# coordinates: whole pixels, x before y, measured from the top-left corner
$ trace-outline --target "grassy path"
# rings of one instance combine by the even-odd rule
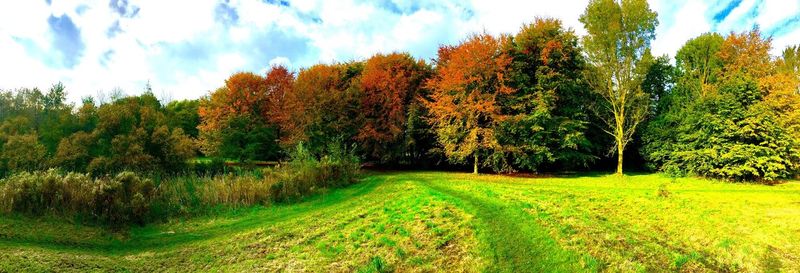
[[[459,191],[442,184],[421,180],[420,182],[437,191],[457,199],[456,203],[465,204],[475,215],[483,232],[480,236],[485,245],[483,253],[487,253],[491,260],[487,270],[492,272],[580,272],[580,263],[575,254],[560,247],[539,224],[526,214],[521,206],[515,203],[505,203],[494,200],[495,195],[489,188],[482,188],[478,191]]]
[[[93,272],[205,271],[364,272],[632,272],[800,272],[800,183],[791,183],[775,186],[718,183],[694,179],[672,179],[656,175],[629,176],[623,179],[602,176],[570,178],[527,179],[500,176],[426,172],[399,172],[370,174],[359,184],[314,196],[300,203],[223,212],[214,215],[135,228],[124,234],[111,233],[101,228],[73,225],[57,219],[37,220],[21,217],[0,217],[0,272],[40,271]]]

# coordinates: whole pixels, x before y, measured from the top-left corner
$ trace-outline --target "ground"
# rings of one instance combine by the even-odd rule
[[[618,176],[588,175],[574,177],[532,178],[436,172],[369,173],[356,185],[319,194],[299,203],[232,211],[223,210],[209,216],[182,219],[114,232],[102,228],[71,224],[59,219],[32,219],[21,216],[0,216],[0,272],[39,271],[180,271],[395,272],[577,272],[585,271],[711,272],[800,272],[800,183],[793,182],[772,186],[727,183],[691,178],[674,179],[658,174]]]

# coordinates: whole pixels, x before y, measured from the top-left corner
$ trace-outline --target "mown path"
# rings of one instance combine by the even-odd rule
[[[507,203],[498,201],[495,194],[489,188],[478,185],[476,190],[465,191],[452,188],[453,184],[459,182],[439,183],[420,178],[417,182],[429,187],[433,190],[454,199],[455,203],[462,205],[474,214],[483,232],[480,236],[482,242],[486,244],[485,251],[491,259],[486,271],[495,272],[577,272],[581,270],[575,254],[560,247],[540,225],[526,213],[521,205],[511,202]]]

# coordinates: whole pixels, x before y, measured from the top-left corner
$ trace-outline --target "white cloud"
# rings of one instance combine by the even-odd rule
[[[156,90],[172,93],[174,98],[196,98],[222,85],[225,78],[234,72],[245,70],[264,72],[270,65],[281,63],[296,69],[318,62],[343,61],[364,58],[378,52],[407,51],[419,58],[434,58],[439,45],[457,43],[469,34],[485,30],[493,34],[512,33],[538,16],[557,18],[579,35],[586,33],[578,19],[589,0],[545,0],[517,1],[513,0],[423,1],[391,0],[389,7],[370,1],[351,0],[337,1],[307,0],[288,0],[288,7],[259,0],[231,0],[228,5],[235,9],[238,21],[223,23],[216,20],[219,0],[179,1],[129,0],[129,12],[124,16],[113,11],[106,0],[55,0],[52,5],[35,1],[0,1],[0,59],[6,64],[0,67],[0,88],[34,87],[47,88],[58,80],[66,83],[71,101],[118,87],[130,94],[140,93],[148,79]],[[673,55],[686,40],[707,31],[744,31],[757,22],[765,30],[776,29],[800,12],[800,2],[745,0],[721,22],[713,22],[712,17],[724,3],[688,0],[649,0],[652,8],[658,12],[660,23],[653,46],[654,53]],[[80,31],[83,48],[75,66],[67,68],[52,63],[60,63],[55,38],[47,22],[51,16],[68,16]],[[781,29],[775,38],[773,54],[778,54],[785,46],[800,42],[800,30]],[[111,28],[118,21],[120,31],[114,32]]]
[[[281,56],[273,58],[269,61],[269,65],[270,67],[273,66],[281,65],[287,67],[291,67],[291,61],[286,57]]]
[[[473,21],[473,30],[478,30],[484,26],[489,32],[497,34],[502,33],[513,33],[519,30],[522,24],[531,22],[536,17],[552,17],[561,19],[564,25],[573,29],[581,35],[586,33],[582,25],[578,20],[588,3],[588,0],[539,1],[519,1],[511,0],[489,1],[473,0],[472,4],[476,11],[476,15]]]
[[[800,1],[786,0],[788,1],[764,1],[758,15],[755,19],[755,22],[759,24],[761,28],[766,30],[774,28],[775,24],[783,20],[800,14]]]
[[[675,1],[666,1],[666,6],[664,2],[652,4],[654,9],[659,10],[659,19],[660,23],[656,30],[656,38],[652,43],[652,50],[654,55],[659,56],[666,54],[673,58],[677,50],[684,45],[686,41],[701,34],[711,30],[711,21],[703,15],[708,8],[707,4],[697,1],[685,1],[682,3]]]
[[[777,56],[781,56],[782,52],[787,46],[791,46],[800,45],[800,27],[782,36],[773,38],[772,49],[771,54]]]

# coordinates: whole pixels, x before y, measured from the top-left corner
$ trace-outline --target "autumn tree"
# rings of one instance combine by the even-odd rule
[[[274,124],[279,124],[281,121],[283,116],[282,109],[286,94],[292,90],[295,79],[295,75],[285,67],[280,65],[278,66],[273,66],[268,72],[264,80],[267,88],[267,98],[265,107],[263,107],[261,114],[265,119]]]
[[[283,99],[281,119],[282,144],[290,147],[302,142],[307,143],[306,147],[314,153],[322,152],[329,145],[334,142],[351,143],[358,131],[360,118],[359,99],[360,91],[358,87],[359,79],[363,66],[360,62],[351,63],[325,64],[318,64],[300,71],[290,92],[285,94]]]
[[[499,124],[507,118],[498,104],[498,96],[507,95],[516,91],[507,85],[507,71],[512,59],[502,49],[502,39],[484,33],[474,34],[456,46],[443,46],[439,48],[435,75],[426,82],[426,87],[431,90],[430,98],[424,102],[431,114],[430,123],[445,154],[450,160],[461,163],[473,157],[473,172],[478,174],[478,168],[487,164],[479,159],[504,149],[498,141],[495,131]]]
[[[424,80],[429,74],[428,66],[422,61],[414,60],[408,53],[394,53],[390,54],[377,54],[366,60],[360,79],[361,99],[361,115],[364,124],[359,128],[356,139],[367,156],[385,161],[398,159],[404,151],[402,139],[408,127],[409,108],[417,103],[416,98]]]
[[[271,68],[266,78],[249,72],[241,72],[231,75],[225,82],[225,86],[218,89],[209,96],[201,100],[198,112],[201,121],[199,126],[201,143],[204,153],[211,155],[233,158],[240,160],[269,159],[275,159],[279,157],[277,125],[272,122],[276,108],[273,104],[277,100],[272,96],[281,96],[287,84],[283,81],[275,79],[278,75],[292,77],[285,67],[277,66]]]
[[[589,34],[583,37],[583,43],[590,66],[588,79],[592,89],[600,99],[593,109],[603,123],[602,129],[614,139],[617,158],[616,173],[621,175],[623,170],[623,152],[635,133],[638,125],[645,117],[648,111],[648,96],[642,91],[642,84],[647,70],[640,67],[648,65],[641,62],[642,57],[649,52],[650,42],[655,36],[655,29],[658,24],[657,14],[651,10],[646,0],[591,0],[580,19]]]

